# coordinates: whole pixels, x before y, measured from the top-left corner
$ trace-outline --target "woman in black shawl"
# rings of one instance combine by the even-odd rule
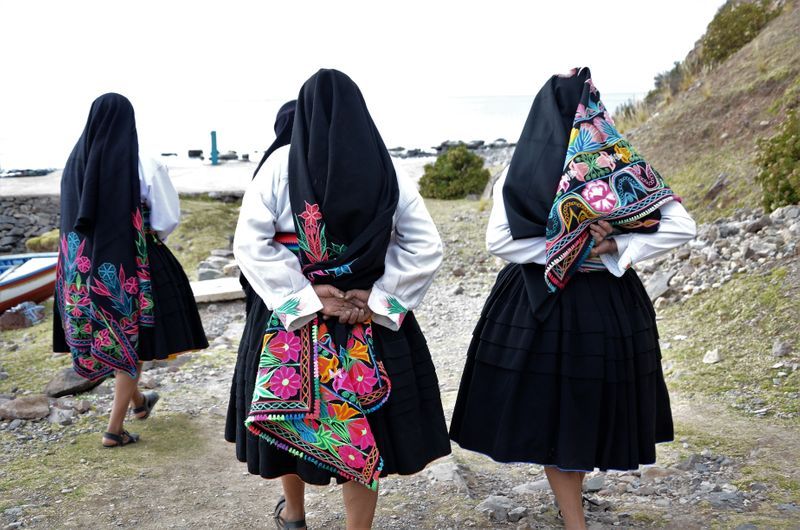
[[[237,459],[247,462],[249,471],[265,478],[282,478],[285,496],[274,510],[278,528],[304,527],[304,484],[343,483],[348,528],[369,527],[374,514],[379,477],[392,473],[411,474],[450,451],[436,377],[429,351],[411,310],[419,304],[441,262],[441,241],[414,184],[397,173],[357,86],[347,76],[334,70],[321,70],[304,84],[298,97],[291,144],[272,153],[245,194],[233,247],[241,270],[268,309],[259,326],[250,325],[257,320],[249,317],[233,381],[225,439],[236,443]]]
[[[616,130],[586,67],[552,77],[536,96],[507,173],[497,182],[487,236],[489,251],[511,262],[501,271],[475,328],[451,424],[451,438],[464,448],[484,453],[501,462],[529,462],[543,464],[568,528],[583,528],[585,523],[581,506],[581,488],[584,475],[596,468],[630,470],[655,461],[655,443],[672,440],[673,432],[668,395],[661,368],[657,329],[652,303],[631,266],[684,243],[694,236],[694,223],[660,176]]]
[[[178,200],[164,167],[154,161],[140,157],[133,108],[130,102],[120,94],[108,93],[93,102],[86,125],[65,166],[61,181],[60,241],[54,311],[54,352],[71,352],[75,371],[84,378],[95,381],[116,373],[115,395],[107,431],[103,436],[104,447],[117,447],[138,441],[138,436],[122,429],[129,403],[133,405],[136,418],[146,420],[158,399],[157,392],[143,394],[136,389],[144,360],[166,359],[170,355],[208,347],[188,280],[179,264],[161,239],[176,226],[179,213]],[[151,223],[151,209],[155,223]]]

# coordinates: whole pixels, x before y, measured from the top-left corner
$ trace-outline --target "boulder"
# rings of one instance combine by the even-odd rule
[[[658,271],[648,279],[645,284],[645,288],[652,302],[654,301],[668,292],[670,288],[669,282],[675,275],[677,271],[674,270]]]
[[[46,395],[32,395],[28,396],[23,396],[0,404],[0,419],[39,419],[48,416],[50,412],[49,399]]]
[[[47,396],[54,397],[58,397],[77,394],[89,391],[98,386],[103,380],[90,381],[79,376],[75,372],[71,367],[62,369],[44,388],[44,392]]]

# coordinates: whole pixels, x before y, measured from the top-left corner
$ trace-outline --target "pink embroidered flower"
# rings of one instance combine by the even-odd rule
[[[278,331],[274,337],[270,340],[268,348],[270,352],[282,362],[285,363],[298,360],[301,347],[301,343],[299,337],[292,333],[287,331]]]
[[[579,103],[577,108],[576,111],[576,119],[584,119],[588,117],[589,113],[586,107],[581,103]]]
[[[82,329],[83,333],[89,334],[90,332],[91,334],[91,324],[88,322],[87,322],[83,325]]]
[[[596,162],[599,167],[607,168],[613,171],[616,165],[613,157],[604,151],[600,153]]]
[[[95,347],[99,349],[106,347],[111,345],[112,343],[110,338],[108,329],[103,329],[98,332],[95,338]]]
[[[589,173],[589,167],[586,163],[580,162],[575,162],[573,161],[569,163],[569,168],[571,172],[571,176],[582,182],[586,181],[585,180],[585,176]]]
[[[305,211],[298,215],[307,222],[314,221],[318,221],[322,219],[322,216],[319,210],[319,204],[309,204],[307,201],[306,204]]]
[[[81,256],[77,258],[76,262],[78,270],[82,273],[85,273],[89,271],[91,267],[91,263],[89,259],[85,256]]]
[[[87,369],[92,370],[94,366],[94,361],[90,359],[85,357],[81,357],[78,361],[80,365]]]
[[[352,393],[355,392],[351,379],[347,372],[339,368],[333,375],[333,387],[335,391],[340,392],[344,390]]]
[[[368,422],[365,418],[352,421],[348,426],[348,430],[353,444],[364,450],[375,445],[375,441],[370,429]]]
[[[613,210],[616,203],[616,198],[607,184],[601,180],[588,182],[581,193],[584,198],[594,210],[605,213]]]
[[[364,468],[365,462],[360,452],[349,446],[341,446],[336,448],[340,457],[344,462],[348,466],[355,469],[359,469]]]
[[[282,399],[287,399],[296,395],[300,387],[301,382],[300,377],[296,370],[290,367],[279,367],[273,374],[268,384],[272,393]]]
[[[569,172],[565,172],[560,179],[559,184],[557,189],[557,193],[564,192],[568,190],[570,181],[570,176]]]
[[[356,361],[350,369],[349,374],[356,392],[359,395],[367,394],[372,391],[378,380],[374,375],[374,370],[370,368],[362,362]]]
[[[125,280],[123,287],[125,291],[129,294],[137,294],[139,286],[138,283],[138,279],[135,277],[130,277]]]

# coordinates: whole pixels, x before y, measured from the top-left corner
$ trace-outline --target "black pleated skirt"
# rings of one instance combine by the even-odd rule
[[[173,355],[208,348],[208,343],[189,281],[181,265],[165,244],[156,240],[148,233],[147,246],[154,306],[154,327],[140,327],[139,360],[144,361],[165,359]]]
[[[655,461],[655,444],[674,439],[669,398],[662,371],[654,309],[638,276],[631,269],[620,279],[606,272],[576,273],[542,321],[534,320],[520,265],[510,264],[500,272],[473,334],[451,425],[450,437],[463,448],[483,453],[500,462],[525,462],[556,466],[563,470],[630,470]]]
[[[408,313],[399,331],[393,332],[379,325],[373,325],[373,338],[376,350],[384,363],[392,384],[391,396],[381,408],[367,416],[380,453],[384,461],[382,476],[389,474],[413,474],[423,469],[430,462],[451,452],[435,369],[426,341],[412,313]],[[333,477],[342,482],[337,476],[274,446],[249,432],[244,425],[252,398],[264,332],[271,313],[258,296],[254,296],[240,345],[232,384],[225,431],[225,440],[236,444],[236,456],[239,461],[246,462],[249,473],[268,478],[275,478],[289,474],[297,474],[307,484],[328,485]]]

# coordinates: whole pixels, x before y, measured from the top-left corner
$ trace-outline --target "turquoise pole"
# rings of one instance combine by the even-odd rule
[[[218,165],[219,161],[218,157],[219,153],[217,149],[217,144],[216,131],[211,131],[211,161],[212,165]]]

